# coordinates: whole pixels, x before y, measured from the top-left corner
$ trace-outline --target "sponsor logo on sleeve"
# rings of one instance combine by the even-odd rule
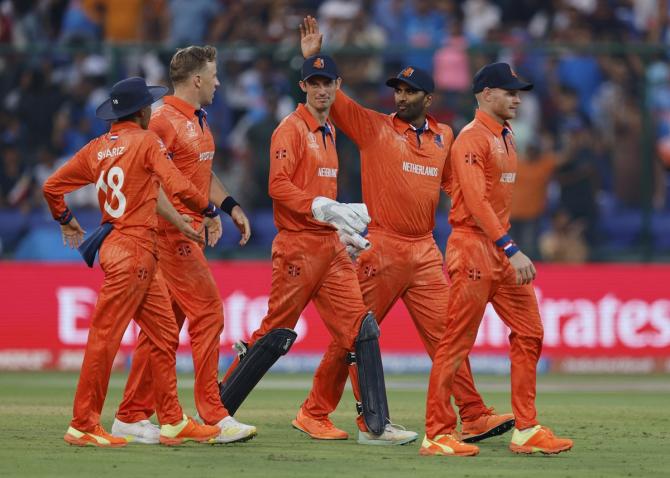
[[[512,172],[507,172],[509,173],[502,173],[501,175],[500,182],[503,183],[515,183],[516,173]]]
[[[471,152],[469,152],[465,154],[465,163],[470,165],[474,165],[478,163],[478,158],[476,154]]]

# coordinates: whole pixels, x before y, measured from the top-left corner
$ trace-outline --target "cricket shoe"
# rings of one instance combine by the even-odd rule
[[[302,407],[300,409],[296,417],[292,422],[292,426],[298,430],[308,435],[313,439],[326,440],[344,440],[348,439],[348,434],[347,432],[336,427],[328,417],[317,419],[312,418],[303,413]]]
[[[164,445],[171,446],[179,445],[187,441],[208,442],[218,436],[221,430],[218,426],[200,425],[191,418],[184,415],[182,421],[175,425],[166,424],[161,426],[160,431],[159,442]]]
[[[376,435],[368,431],[367,432],[359,430],[358,439],[358,444],[371,445],[404,445],[413,442],[418,438],[418,434],[412,431],[408,431],[402,426],[389,423],[385,426],[383,434]]]
[[[208,442],[213,443],[224,443],[245,442],[255,437],[257,433],[257,430],[255,426],[247,425],[239,422],[231,416],[229,416],[219,421],[217,425],[220,429],[220,433]]]
[[[423,456],[475,456],[480,452],[477,446],[462,442],[456,434],[446,434],[444,435],[438,435],[433,439],[429,439],[425,435],[418,453]]]
[[[78,446],[92,446],[109,448],[122,447],[127,445],[127,439],[116,437],[106,432],[101,425],[96,425],[95,429],[91,432],[82,432],[70,426],[64,436],[64,440],[71,445]]]
[[[158,444],[160,435],[160,427],[145,419],[138,422],[131,423],[127,423],[115,418],[112,426],[111,433],[113,436],[125,438],[129,443]]]
[[[515,419],[513,414],[496,414],[494,408],[488,408],[485,413],[475,420],[469,421],[462,421],[461,440],[467,443],[472,443],[503,434],[512,429],[515,423]]]
[[[515,428],[510,445],[510,450],[515,453],[522,454],[542,453],[545,454],[556,454],[570,450],[573,446],[573,441],[569,439],[556,437],[549,428],[537,425],[524,431],[520,431]]]

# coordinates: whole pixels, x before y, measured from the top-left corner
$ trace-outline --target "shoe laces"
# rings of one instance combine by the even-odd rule
[[[395,424],[389,421],[385,426],[385,431],[391,431],[391,432],[395,430],[403,431],[407,431],[406,427],[403,426],[398,424]]]
[[[104,436],[109,435],[106,431],[102,426],[103,425],[98,424],[94,429],[92,433],[92,434],[100,436]]]

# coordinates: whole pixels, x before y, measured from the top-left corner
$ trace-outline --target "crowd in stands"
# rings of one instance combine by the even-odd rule
[[[437,87],[432,114],[458,131],[472,118],[474,103],[470,88],[471,77],[480,66],[491,61],[508,61],[521,76],[535,84],[533,91],[523,94],[522,108],[513,124],[520,160],[513,211],[513,236],[533,259],[576,262],[598,258],[598,250],[629,251],[643,247],[670,250],[670,214],[667,183],[670,164],[670,65],[667,52],[670,41],[670,1],[661,0],[0,0],[0,210],[33,214],[45,210],[39,188],[46,178],[89,140],[107,130],[108,125],[94,117],[95,109],[105,98],[111,85],[125,76],[142,75],[152,84],[168,84],[167,64],[176,47],[206,43],[219,46],[219,75],[222,85],[207,113],[217,144],[214,168],[235,196],[260,221],[269,222],[271,202],[267,195],[268,153],[271,131],[302,97],[296,83],[300,63],[298,25],[306,14],[316,15],[324,35],[324,47],[337,58],[346,91],[364,105],[385,112],[393,112],[392,94],[383,81],[407,63],[432,71]],[[340,142],[340,199],[360,201],[360,175],[357,148],[342,135]],[[95,189],[87,188],[68,199],[75,208],[96,207]],[[438,223],[440,242],[448,231],[445,199]],[[272,225],[253,224],[269,232],[256,245],[268,254]],[[5,241],[5,256],[21,241],[19,236],[12,245]]]

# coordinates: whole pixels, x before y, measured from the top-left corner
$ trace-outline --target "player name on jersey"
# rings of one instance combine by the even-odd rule
[[[403,171],[413,173],[418,175],[422,175],[436,177],[438,176],[439,171],[437,167],[429,167],[408,162],[403,161]]]
[[[120,146],[116,147],[110,148],[97,152],[97,158],[99,161],[108,158],[116,157],[122,155],[127,147],[124,146]]]
[[[329,177],[336,178],[337,176],[337,169],[333,168],[332,168],[320,167],[322,168],[318,168],[318,176],[323,177]]]

